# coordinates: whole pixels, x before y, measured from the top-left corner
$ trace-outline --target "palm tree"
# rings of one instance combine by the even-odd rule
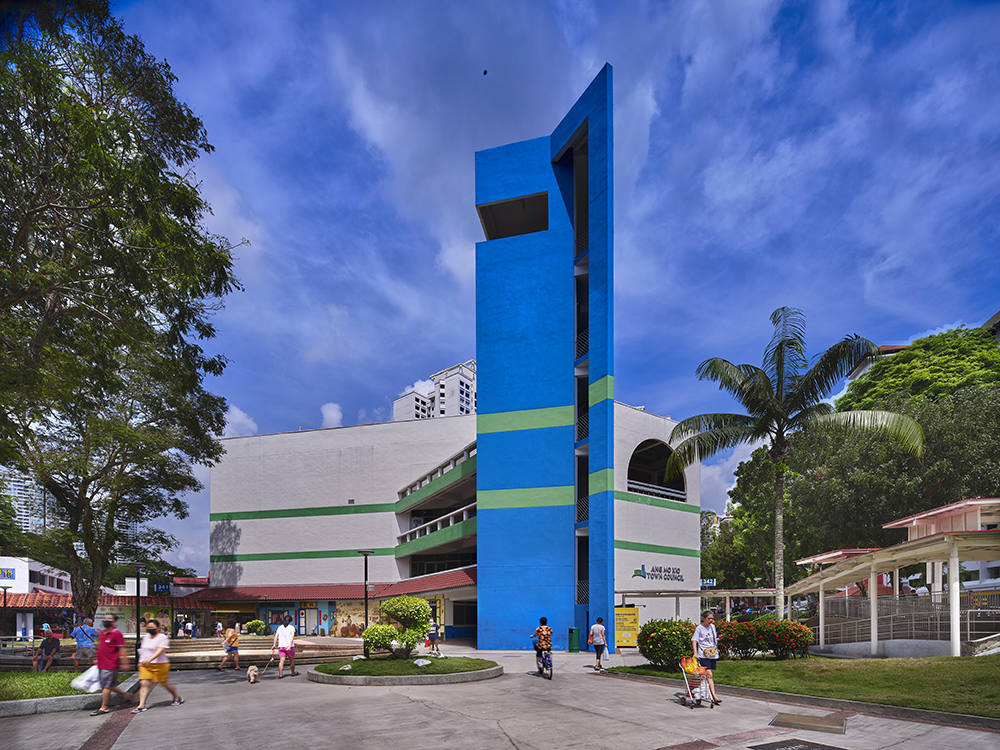
[[[777,618],[784,618],[784,586],[783,509],[785,461],[791,450],[790,437],[798,431],[823,427],[848,432],[881,431],[918,456],[923,450],[923,431],[919,424],[908,416],[884,411],[860,411],[838,412],[824,399],[854,369],[878,356],[879,350],[872,342],[856,335],[846,337],[825,351],[810,366],[806,356],[804,314],[799,309],[783,307],[771,313],[774,335],[764,354],[761,368],[749,364],[735,365],[721,358],[712,358],[700,364],[696,371],[699,379],[715,381],[738,400],[746,410],[746,414],[706,414],[682,420],[673,430],[670,441],[682,440],[669,458],[666,471],[668,477],[675,476],[687,465],[744,443],[768,442],[768,455],[775,468],[775,515],[774,570]]]

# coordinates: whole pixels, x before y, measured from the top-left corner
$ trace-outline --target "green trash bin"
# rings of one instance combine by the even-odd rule
[[[580,628],[569,628],[569,643],[568,650],[572,653],[578,653],[580,650]]]

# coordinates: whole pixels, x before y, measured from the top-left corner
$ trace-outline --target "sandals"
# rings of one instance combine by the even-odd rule
[[[300,673],[296,672],[292,672],[291,674],[290,672],[290,676],[299,676]]]
[[[90,713],[91,716],[97,716],[104,715],[110,713],[110,712],[111,711],[102,709],[98,708],[100,709],[95,710]]]
[[[146,707],[137,707],[132,709],[130,713],[133,714],[138,714],[142,712],[145,712],[149,709]]]
[[[172,706],[176,706],[181,705],[185,702],[182,696],[178,696],[170,705]]]

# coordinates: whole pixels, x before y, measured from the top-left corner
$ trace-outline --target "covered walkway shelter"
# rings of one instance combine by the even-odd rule
[[[824,597],[827,590],[844,587],[866,579],[874,583],[880,573],[893,572],[893,592],[896,599],[899,595],[899,569],[914,564],[925,564],[937,574],[929,576],[932,595],[940,602],[940,572],[943,565],[948,564],[948,592],[959,592],[960,563],[964,561],[987,561],[1000,559],[1000,529],[982,529],[995,523],[994,517],[1000,510],[1000,498],[965,500],[885,524],[883,528],[908,528],[910,538],[904,543],[880,549],[858,550],[841,550],[799,560],[799,565],[833,563],[806,578],[786,587],[785,593],[789,597],[819,592],[819,646],[824,648],[826,631]],[[950,595],[948,599],[951,656],[961,656],[960,626],[960,596]],[[878,654],[878,613],[877,586],[869,584],[868,591],[871,626],[871,654]]]
[[[776,592],[775,588],[761,588],[759,589],[740,589],[660,590],[616,590],[615,594],[622,597],[623,604],[626,598],[673,598],[675,602],[675,619],[680,619],[680,599],[685,598],[695,597],[702,598],[725,598],[725,619],[729,622],[731,611],[731,601],[733,597],[769,598],[774,600]]]

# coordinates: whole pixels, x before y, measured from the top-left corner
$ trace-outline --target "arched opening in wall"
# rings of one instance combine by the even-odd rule
[[[686,502],[686,493],[683,474],[664,482],[666,463],[672,452],[669,446],[662,441],[651,439],[638,444],[630,459],[627,477],[627,490],[632,493],[684,502]]]

